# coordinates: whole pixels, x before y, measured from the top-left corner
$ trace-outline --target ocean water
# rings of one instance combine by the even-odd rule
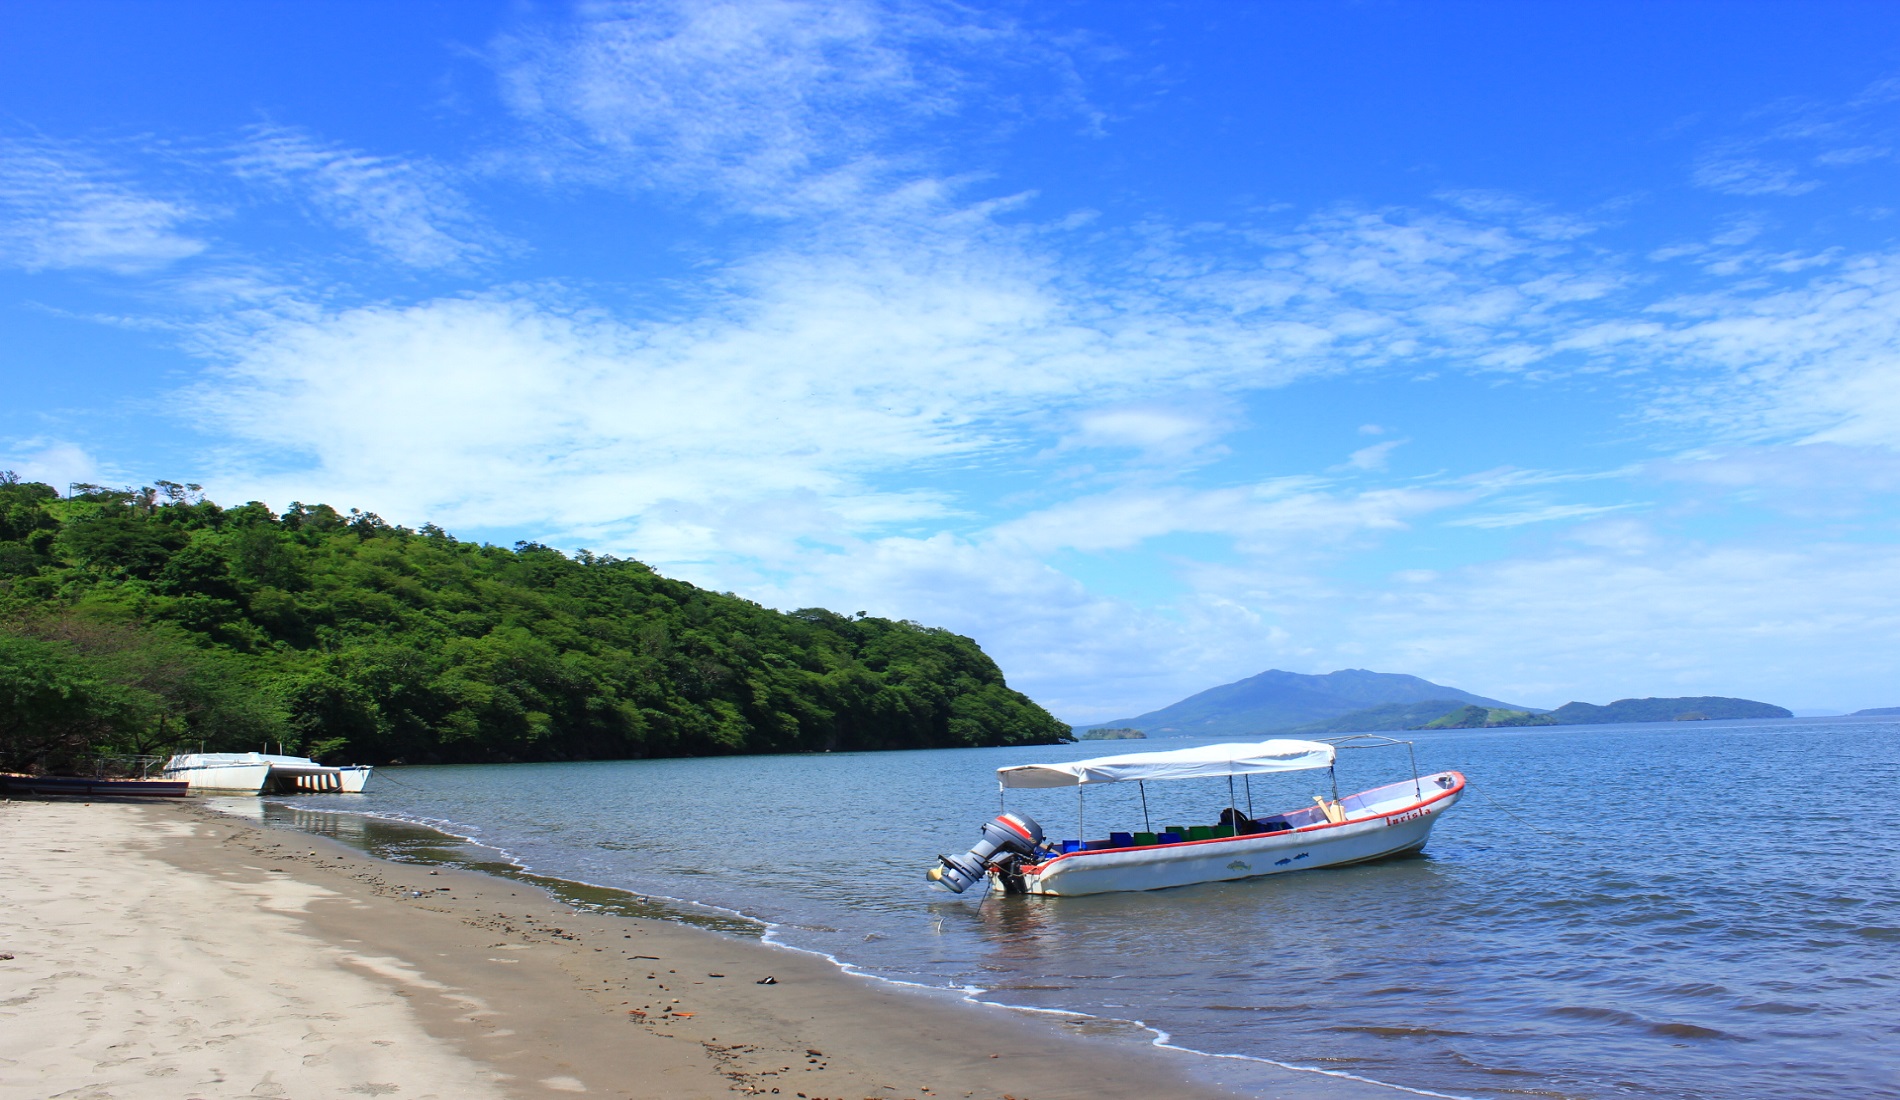
[[[273,822],[384,837],[395,858],[446,858],[424,830],[362,831],[360,815],[419,824],[480,842],[489,854],[543,876],[713,907],[657,903],[648,911],[766,935],[893,980],[980,991],[983,1000],[1138,1022],[1183,1048],[1327,1070],[1453,1097],[1900,1097],[1900,720],[1810,719],[1415,733],[1420,773],[1455,767],[1472,785],[1421,856],[1237,883],[1068,899],[948,895],[923,880],[937,853],[965,850],[998,806],[997,766],[1203,742],[590,763],[381,769],[365,796],[300,796],[269,807]],[[1211,823],[1228,798],[1225,780],[1148,786],[1152,823]],[[1410,774],[1404,749],[1342,753],[1339,788],[1345,793]],[[1009,807],[1034,815],[1055,838],[1076,836],[1077,799],[1073,791],[1011,791]],[[1090,837],[1141,822],[1133,787],[1089,791],[1082,813]],[[1256,812],[1307,805],[1324,773],[1252,781]]]

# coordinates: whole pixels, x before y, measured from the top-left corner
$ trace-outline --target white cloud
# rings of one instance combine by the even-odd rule
[[[1082,410],[1074,416],[1074,425],[1059,445],[1064,449],[1100,448],[1136,451],[1155,459],[1177,463],[1185,462],[1234,428],[1233,413],[1207,394],[1197,399],[1191,394],[1169,402],[1145,402]]]
[[[70,442],[44,439],[16,440],[8,449],[7,455],[0,458],[0,469],[12,469],[22,480],[41,482],[55,486],[63,493],[69,484],[98,482],[105,475],[102,463],[82,447]]]
[[[1891,683],[1891,638],[1900,625],[1900,549],[1890,545],[1734,543],[1704,547],[1672,537],[1631,542],[1619,537],[1627,549],[1605,552],[1593,548],[1506,560],[1457,570],[1427,586],[1372,593],[1346,617],[1353,636],[1378,663],[1517,702],[1553,707],[1578,696],[1599,704],[1617,696],[1729,694],[1781,703],[1830,699],[1850,707],[1895,704],[1875,697],[1873,686]],[[1329,631],[1315,622],[1311,633],[1322,637]]]
[[[1748,447],[1694,453],[1648,465],[1646,475],[1702,492],[1701,497],[1717,494],[1796,516],[1839,518],[1866,514],[1873,503],[1900,493],[1900,453],[1883,447],[1852,446],[1824,443],[1811,443],[1788,446]]]
[[[1348,468],[1364,471],[1382,471],[1387,467],[1391,452],[1409,440],[1388,440],[1353,451],[1344,465]]]
[[[1540,504],[1507,512],[1491,513],[1446,521],[1446,525],[1491,529],[1513,527],[1559,520],[1573,520],[1594,517],[1641,506],[1633,503],[1610,505],[1562,504]]]
[[[322,141],[300,130],[279,126],[254,126],[231,158],[231,166],[241,177],[288,189],[304,197],[330,222],[361,232],[375,246],[404,264],[426,268],[448,266],[486,255],[488,234],[477,226],[463,197],[445,180],[443,171],[424,162],[377,156]]]
[[[1000,542],[1040,555],[1067,548],[1095,552],[1130,548],[1155,538],[1182,532],[1228,536],[1244,554],[1305,553],[1368,533],[1401,531],[1416,517],[1470,500],[1473,494],[1448,489],[1410,488],[1341,492],[1313,478],[1286,478],[1254,485],[1220,489],[1134,488],[1075,498],[999,524],[992,533]]]
[[[1861,145],[1851,147],[1831,149],[1818,154],[1815,158],[1816,163],[1831,167],[1855,165],[1886,157],[1892,154],[1892,149],[1881,146]]]
[[[1494,193],[1455,192],[1431,210],[1332,207],[1305,218],[1223,226],[1078,224],[1026,194],[975,202],[980,165],[942,155],[977,79],[941,58],[985,45],[1017,49],[1014,29],[965,23],[956,8],[760,2],[586,6],[574,25],[518,35],[495,50],[513,112],[533,137],[505,155],[511,171],[660,192],[705,211],[785,219],[652,315],[592,309],[544,289],[333,309],[279,297],[216,338],[222,368],[195,403],[228,438],[226,484],[280,503],[292,496],[364,502],[401,521],[541,531],[550,542],[639,555],[679,575],[786,607],[815,603],[917,618],[976,635],[1023,685],[1070,718],[1115,718],[1280,662],[1319,672],[1348,663],[1415,671],[1499,696],[1635,677],[1644,603],[1615,591],[1582,642],[1520,641],[1570,615],[1590,584],[1689,584],[1672,644],[1694,647],[1699,631],[1727,632],[1776,567],[1877,570],[1845,552],[1737,547],[1672,551],[1645,525],[1601,516],[1636,505],[1565,500],[1556,486],[1591,475],[1514,471],[1366,489],[1400,440],[1371,425],[1341,480],[1256,469],[1205,477],[1247,394],[1327,373],[1431,378],[1462,371],[1528,385],[1577,371],[1702,438],[1893,443],[1896,301],[1886,259],[1769,251],[1760,223],[1726,222],[1712,239],[1668,253],[1713,291],[1657,301],[1653,271],[1593,240],[1595,222]],[[452,189],[425,166],[375,158],[283,129],[256,133],[243,170],[286,186],[407,263],[440,266],[478,255],[482,244]],[[1563,554],[1408,571],[1408,592],[1383,593],[1328,577],[1342,556],[1420,528],[1441,537],[1597,519]],[[1104,597],[1051,562],[1148,554],[1172,535],[1209,536],[1221,549],[1164,562],[1176,595],[1129,601]],[[1747,148],[1704,161],[1702,185],[1744,195],[1795,194],[1818,184]],[[1005,468],[1035,489],[1005,500],[944,471]],[[1095,463],[1072,483],[1041,476],[1057,461]],[[1665,666],[1682,684],[1716,682],[1719,669]],[[1709,650],[1759,661],[1773,649],[1740,650],[1726,632]]]
[[[1700,425],[1719,439],[1756,440],[1799,438],[1815,442],[1900,447],[1900,256],[1867,255],[1829,266],[1803,284],[1749,288],[1670,299],[1651,311],[1674,322],[1645,346],[1650,353],[1666,356],[1677,365],[1681,381],[1664,390],[1654,406],[1658,415]]]
[[[200,211],[186,203],[154,197],[141,191],[105,163],[70,146],[48,141],[0,141],[0,260],[30,271],[53,269],[97,269],[122,274],[148,273],[205,251],[206,243],[179,230],[181,226],[204,217]]]
[[[536,148],[526,154],[530,171],[617,177],[685,195],[710,195],[762,212],[843,208],[867,197],[887,199],[894,169],[888,138],[955,112],[970,71],[932,60],[947,51],[1010,51],[1011,33],[951,8],[789,0],[706,0],[692,3],[597,3],[584,5],[573,23],[505,39],[496,47],[506,95],[516,114],[538,132]]]
[[[1821,186],[1819,181],[1801,178],[1797,169],[1791,165],[1745,156],[1715,156],[1704,160],[1695,170],[1692,177],[1695,185],[1731,194],[1749,196],[1775,195],[1794,196],[1807,193]]]
[[[517,297],[437,300],[412,306],[325,311],[293,303],[220,340],[227,367],[200,399],[234,439],[233,463],[300,469],[293,476],[408,514],[442,511],[464,523],[608,526],[668,499],[737,498],[806,490],[827,498],[867,491],[868,479],[963,455],[1037,450],[1063,420],[1075,425],[1071,445],[1122,444],[1179,456],[1204,447],[1231,421],[1217,394],[1279,385],[1311,373],[1387,362],[1480,339],[1478,322],[1408,316],[1409,282],[1461,288],[1523,246],[1508,235],[1439,221],[1424,229],[1383,217],[1353,217],[1344,243],[1327,248],[1317,227],[1264,252],[1264,262],[1301,286],[1287,317],[1238,315],[1225,306],[1227,275],[1142,277],[1107,291],[1087,265],[1062,265],[1028,233],[1005,230],[979,214],[952,209],[905,225],[856,228],[761,255],[727,269],[695,311],[661,321],[624,321]],[[1374,282],[1389,309],[1381,314],[1324,284],[1306,260],[1319,253],[1318,268],[1349,267],[1348,282]]]

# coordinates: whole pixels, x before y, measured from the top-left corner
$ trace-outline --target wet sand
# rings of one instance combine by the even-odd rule
[[[1210,1079],[1210,1060],[1089,1033],[1088,1022],[968,1004],[949,995],[904,989],[843,972],[827,960],[677,923],[580,912],[526,883],[464,871],[376,860],[322,838],[246,824],[197,805],[51,801],[0,801],[0,952],[15,956],[0,962],[0,1097],[181,1100],[238,1097],[484,1098],[588,1094],[632,1098],[730,1097],[879,1098],[1233,1097]],[[1346,1083],[1287,1072],[1283,1086],[1246,1090],[1254,1096],[1339,1097],[1360,1092]]]

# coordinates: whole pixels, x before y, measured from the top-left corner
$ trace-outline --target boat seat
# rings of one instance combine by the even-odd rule
[[[1109,840],[1109,848],[1126,848],[1131,847],[1135,844],[1134,834],[1127,832],[1111,832]]]
[[[1151,846],[1157,843],[1157,834],[1150,832],[1138,832],[1133,834],[1133,845],[1137,847]]]
[[[1214,831],[1212,826],[1197,825],[1189,828],[1187,836],[1187,840],[1208,840],[1214,838]]]
[[[1219,827],[1229,831],[1224,835],[1249,835],[1261,831],[1261,826],[1236,808],[1230,807],[1222,810]]]
[[[1164,831],[1157,835],[1157,843],[1162,844],[1172,844],[1179,843],[1184,839],[1180,833],[1172,831]]]

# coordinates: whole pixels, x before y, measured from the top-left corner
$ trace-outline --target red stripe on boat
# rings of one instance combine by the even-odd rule
[[[1026,841],[1033,842],[1033,838],[1027,830],[1017,824],[1006,816],[1000,816],[995,820],[1020,836]]]
[[[1233,842],[1268,836],[1285,836],[1382,820],[1420,809],[1462,792],[1467,782],[1461,772],[1452,771],[1446,774],[1454,775],[1457,781],[1454,786],[1407,806],[1385,813],[1336,823],[1325,821],[1277,833],[1252,834],[1146,846],[1135,849],[1130,848],[1086,850],[1059,854],[1042,863],[1024,868],[1024,874],[1040,874],[1045,868],[1059,861],[1083,856],[1108,854],[1138,850],[1147,851],[1158,849]]]

